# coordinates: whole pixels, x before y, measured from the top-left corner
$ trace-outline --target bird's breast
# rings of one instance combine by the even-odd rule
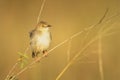
[[[40,45],[47,45],[45,46],[49,45],[50,41],[50,37],[49,33],[44,33],[41,35],[37,35],[37,41],[38,45],[42,44]]]
[[[45,33],[37,34],[33,37],[32,42],[33,44],[31,45],[35,46],[33,47],[39,49],[43,49],[43,50],[48,48],[50,44],[51,40],[50,37],[50,33],[48,32]]]

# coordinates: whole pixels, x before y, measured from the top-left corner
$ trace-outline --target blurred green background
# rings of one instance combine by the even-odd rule
[[[37,16],[38,16],[42,0],[0,0],[0,80],[4,80],[5,77],[12,66],[16,62],[19,57],[18,52],[24,52],[24,51],[29,44],[29,31],[33,29],[35,26],[37,22]],[[85,28],[89,27],[90,25],[95,24],[99,21],[104,14],[106,9],[109,8],[109,11],[106,17],[107,18],[108,18],[113,15],[120,12],[120,0],[46,0],[46,1],[42,15],[41,20],[42,20],[46,21],[54,27],[51,28],[52,36],[52,43],[49,49],[55,46],[77,32],[81,31]],[[103,24],[102,26],[107,26],[105,27],[113,26],[113,29],[109,32],[115,32],[115,33],[109,36],[104,37],[102,40],[102,54],[103,66],[104,80],[120,80],[120,54],[120,27],[120,18],[119,16],[113,19],[108,23]],[[31,69],[27,70],[21,74],[18,78],[20,79],[18,80],[55,80],[58,75],[66,65],[68,56],[67,55],[68,43],[65,43],[65,44],[57,48],[53,51],[51,53],[47,58],[44,59],[39,63],[34,64]],[[90,54],[88,55],[81,55],[67,70],[62,76],[59,80],[101,80],[100,76],[98,60],[98,43],[96,40],[84,53]],[[70,58],[71,60],[77,52],[81,50],[85,43],[86,45],[89,40],[93,37],[91,37],[91,34],[87,35],[90,36],[90,37],[85,38],[86,34],[87,33],[85,33],[80,36],[78,36],[72,40]],[[31,58],[31,52],[29,49],[28,53]],[[93,29],[92,34],[96,34],[97,33]]]

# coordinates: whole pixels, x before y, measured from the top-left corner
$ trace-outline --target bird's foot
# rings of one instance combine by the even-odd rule
[[[40,62],[39,57],[36,56],[36,58],[35,56],[33,60],[37,62]]]
[[[48,55],[48,54],[47,50],[45,50],[44,49],[43,54],[46,58]]]

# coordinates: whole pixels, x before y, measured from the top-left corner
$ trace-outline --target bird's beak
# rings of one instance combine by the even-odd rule
[[[53,27],[50,25],[46,26],[49,27]]]

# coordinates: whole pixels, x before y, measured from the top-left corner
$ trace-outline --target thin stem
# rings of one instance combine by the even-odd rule
[[[43,56],[37,58],[37,59],[32,62],[27,66],[24,68],[19,72],[14,76],[18,76],[26,70],[30,68],[30,66],[34,64],[39,61],[47,55],[45,54],[41,55]],[[48,51],[49,55],[51,51],[52,51],[58,47],[62,45],[68,41],[68,39],[66,39],[66,40],[60,43],[56,46],[54,47],[50,50]]]
[[[77,53],[69,62],[59,74],[55,80],[59,80],[61,77],[65,72],[73,63],[80,55],[81,54],[95,41],[100,38],[98,37],[99,35],[99,33],[98,35],[95,36],[97,37],[95,37],[90,41]],[[101,61],[102,57],[98,58],[100,59],[99,62],[100,60],[99,64],[100,62],[100,70],[101,76],[101,80],[104,80],[103,70],[102,65],[102,59]],[[111,30],[109,28],[105,30],[101,33],[102,36],[106,31]],[[101,45],[100,44],[100,46],[101,46]],[[100,56],[101,56],[101,55],[100,54]]]
[[[5,79],[5,80],[9,80],[9,78],[15,69],[18,63],[19,62],[16,62],[11,69]]]
[[[96,37],[93,39],[85,46],[73,57],[65,67],[60,73],[55,80],[59,80],[64,73],[72,64],[79,56],[79,55],[85,51],[89,46],[91,44],[98,38]]]
[[[39,14],[37,19],[37,23],[38,23],[41,17],[41,16],[45,3],[46,0],[43,0],[42,4],[40,8]],[[12,68],[12,70],[11,68],[8,74],[5,79],[6,80],[8,79],[16,67],[18,63],[18,62],[14,64]],[[26,54],[29,48],[28,46],[27,48],[26,48],[24,53]],[[25,70],[26,70],[26,68],[21,71],[21,72]],[[20,74],[19,72],[18,74]]]
[[[42,4],[40,8],[39,14],[37,18],[37,24],[38,24],[42,14],[44,7],[46,0],[43,0]]]
[[[30,47],[29,45],[25,50],[24,53],[26,54]]]
[[[29,67],[39,61],[46,56],[45,55],[44,53],[41,57],[39,57],[34,61],[30,64],[24,68],[19,72],[14,76],[18,76],[26,70],[30,68]],[[58,47],[69,41],[70,38],[74,38],[77,34],[78,36],[78,33],[81,34],[79,32],[77,33],[75,34],[68,39],[67,39],[60,43],[59,44],[48,51],[48,54],[50,54],[50,52],[51,52]]]
[[[71,44],[71,40],[72,42],[71,38],[68,43],[67,55],[67,62],[71,61],[70,60],[70,56]]]
[[[104,77],[103,66],[102,53],[102,35],[100,33],[98,36],[98,56],[99,64],[99,68],[100,76],[101,80],[104,80]]]
[[[104,15],[103,16],[100,20],[98,24],[102,23],[107,14],[109,10],[109,8],[107,8]]]
[[[56,80],[59,80],[64,73],[70,66],[78,57],[85,49],[86,51],[86,48],[88,48],[90,44],[94,42],[96,39],[97,38],[99,37],[96,37],[94,38],[85,45],[73,58],[73,59],[70,60],[70,61],[60,73],[57,77]],[[97,24],[93,25],[90,27],[85,29],[85,30],[89,30],[88,31],[92,29],[102,23],[108,12],[108,9],[106,9],[105,13],[102,18],[101,18]]]
[[[5,79],[5,80],[9,80],[9,77],[12,76],[13,71],[14,71],[17,66],[19,61],[17,61],[10,70],[7,75]],[[24,54],[26,54],[29,48],[29,46],[25,49]]]
[[[81,32],[78,32],[73,35],[69,38],[60,43],[48,51],[48,56],[50,53],[51,52],[60,46],[66,43],[71,39],[72,39],[77,36],[83,33],[83,31],[79,31]],[[24,68],[14,76],[19,76],[20,74],[26,70],[32,65],[39,61],[46,56],[44,55],[46,54],[42,55],[42,56],[37,58],[37,59],[32,62],[30,63],[32,64],[30,64]]]

